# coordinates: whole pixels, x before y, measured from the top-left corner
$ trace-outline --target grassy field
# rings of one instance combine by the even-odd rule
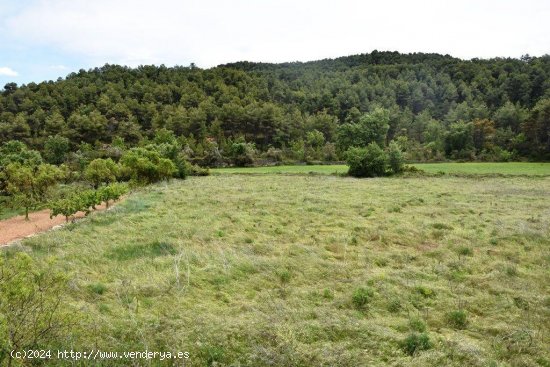
[[[157,185],[143,189],[109,212],[98,213],[78,223],[24,241],[22,245],[8,251],[26,251],[41,261],[52,261],[71,277],[69,299],[86,316],[63,343],[77,349],[190,351],[188,365],[265,366],[546,366],[550,365],[550,178],[476,178],[455,177],[355,179],[334,176],[216,175]],[[409,335],[427,334],[432,348],[409,355],[404,341]]]
[[[531,175],[550,176],[550,163],[527,163],[521,162],[499,163],[434,163],[414,164],[412,165],[429,173],[462,174],[474,175],[478,174],[487,175]],[[346,173],[349,168],[345,165],[297,165],[293,166],[248,167],[225,168],[210,170],[215,174],[226,174],[230,173],[251,174],[280,173],[283,174],[307,174],[311,173],[322,174],[337,174]]]

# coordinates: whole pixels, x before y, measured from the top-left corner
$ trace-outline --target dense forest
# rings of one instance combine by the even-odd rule
[[[177,139],[177,145],[191,162],[206,166],[237,165],[283,161],[340,161],[348,148],[376,143],[383,147],[395,140],[410,161],[473,160],[503,161],[514,160],[550,160],[550,56],[534,57],[461,60],[447,55],[372,51],[372,53],[310,62],[277,64],[240,62],[203,70],[193,65],[186,67],[142,66],[135,68],[113,65],[72,73],[63,79],[19,86],[14,83],[6,84],[0,96],[0,145],[15,140],[25,143],[28,148],[39,151],[46,162],[53,164],[72,164],[96,158],[111,158],[117,162],[125,150],[169,139]]]

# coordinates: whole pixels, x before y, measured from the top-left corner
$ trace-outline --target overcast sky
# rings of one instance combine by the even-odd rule
[[[54,80],[71,72],[111,63],[135,66],[143,64],[188,65],[192,62],[203,68],[240,60],[272,62],[313,60],[381,50],[396,50],[402,52],[435,52],[463,58],[518,57],[527,53],[536,56],[550,53],[550,0],[466,0],[454,1],[432,0],[302,0],[15,0],[0,0],[0,87],[11,80],[20,84],[32,81]]]

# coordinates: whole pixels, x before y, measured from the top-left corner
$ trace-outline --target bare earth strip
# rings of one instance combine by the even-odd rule
[[[59,216],[50,219],[50,210],[46,209],[37,212],[29,213],[29,220],[27,221],[24,216],[18,216],[0,221],[0,246],[7,245],[13,242],[48,230],[54,227],[65,223],[65,217]],[[79,212],[72,218],[77,219],[85,216],[85,212]],[[96,206],[96,211],[104,210],[106,208],[104,204]]]

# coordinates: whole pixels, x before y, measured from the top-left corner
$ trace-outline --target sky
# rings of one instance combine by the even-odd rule
[[[202,68],[243,60],[269,62],[308,61],[370,52],[375,49],[405,52],[436,52],[466,59],[477,58],[536,56],[550,53],[550,1],[546,0],[374,0],[153,0],[0,0],[0,87],[11,81],[20,84],[53,80],[79,70],[110,64],[134,66],[149,64],[186,65],[193,63]]]

